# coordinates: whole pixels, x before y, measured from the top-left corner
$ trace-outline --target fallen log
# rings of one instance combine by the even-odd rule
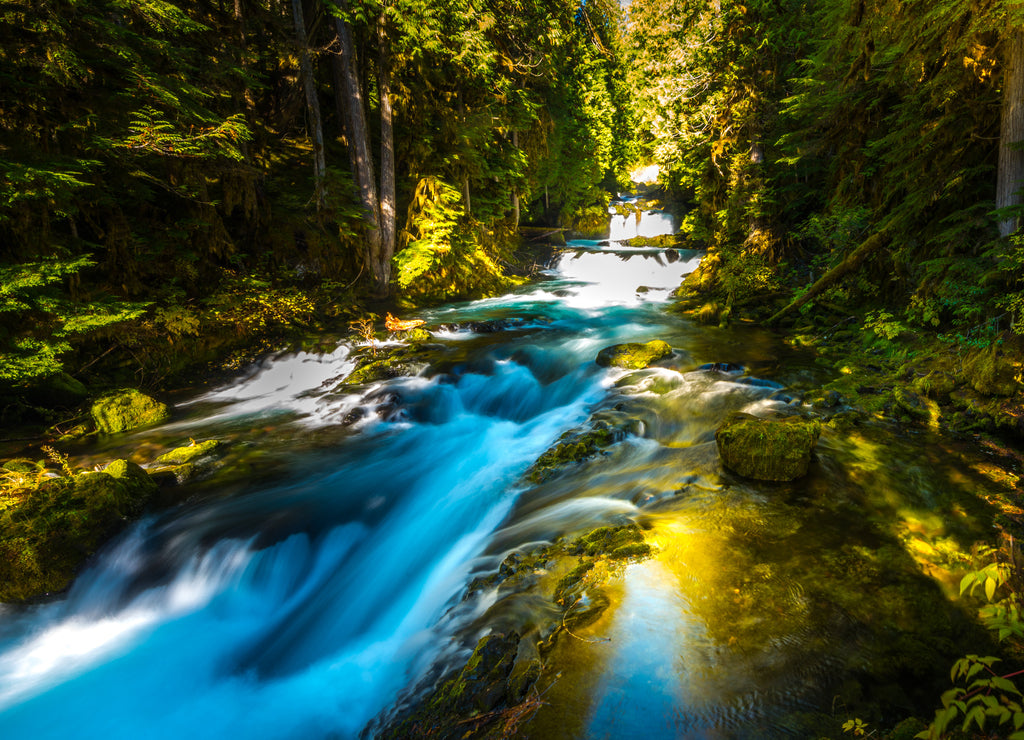
[[[888,242],[888,235],[886,231],[881,231],[870,236],[841,262],[816,281],[807,292],[784,307],[768,319],[766,323],[771,325],[787,314],[803,306],[831,287],[847,274],[858,269],[868,256],[882,247]]]

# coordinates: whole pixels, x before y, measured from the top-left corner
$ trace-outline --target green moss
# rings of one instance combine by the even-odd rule
[[[605,448],[614,443],[618,437],[617,432],[603,422],[597,422],[592,429],[566,432],[553,447],[544,452],[527,472],[525,476],[530,482],[539,483],[550,478],[567,465],[578,463],[596,456]]]
[[[638,236],[623,241],[627,245],[633,247],[670,248],[677,248],[683,246],[685,239],[684,235],[676,234],[666,234],[668,235],[650,236]]]
[[[740,475],[760,480],[775,481],[790,481],[806,474],[810,461],[811,453],[820,434],[822,424],[817,420],[808,420],[797,417],[781,419],[764,419],[742,414],[734,414],[723,423],[716,432],[716,441],[723,464]]]
[[[914,390],[921,394],[937,399],[947,397],[956,388],[956,382],[954,377],[950,374],[944,371],[938,370],[934,370],[929,372],[926,376],[916,379],[913,384]]]
[[[91,414],[98,430],[102,433],[113,434],[164,422],[171,416],[169,407],[153,398],[133,389],[125,389],[105,396],[95,401],[91,409]]]
[[[112,462],[103,472],[86,472],[67,478],[48,479],[9,508],[0,511],[0,601],[17,601],[62,590],[69,584],[79,566],[108,538],[141,512],[158,488],[139,466],[124,459]]]
[[[611,551],[610,557],[616,559],[623,559],[637,557],[644,557],[650,555],[652,551],[651,546],[645,543],[633,543],[618,547]]]
[[[193,462],[198,459],[216,450],[221,444],[220,440],[208,440],[206,441],[176,448],[158,457],[156,462],[168,465],[182,465]]]
[[[559,580],[555,587],[554,594],[554,602],[564,605],[573,601],[572,596],[582,583],[588,572],[592,570],[595,565],[593,561],[584,561],[576,566],[573,570]]]
[[[512,632],[507,634],[491,634],[481,638],[463,668],[442,683],[435,691],[408,714],[380,732],[377,737],[395,740],[416,737],[482,737],[479,733],[499,718],[492,713],[510,705],[518,694],[525,694],[537,679],[539,668],[531,673],[527,667],[518,675],[513,691],[511,678],[520,640],[518,633]],[[479,722],[470,722],[474,718],[479,718]]]
[[[1012,395],[1020,386],[1015,379],[1016,369],[1010,359],[1004,355],[995,344],[967,358],[964,363],[963,373],[968,383],[979,393],[984,395],[1005,396]]]
[[[672,355],[672,349],[666,342],[659,340],[654,340],[643,344],[639,343],[628,343],[610,346],[601,350],[595,360],[598,365],[604,367],[619,367],[627,369],[641,369],[649,367],[653,363]]]
[[[610,554],[621,547],[642,543],[644,539],[642,532],[635,523],[616,527],[606,526],[595,529],[575,540],[570,546],[566,548],[568,552],[593,556],[604,554]]]

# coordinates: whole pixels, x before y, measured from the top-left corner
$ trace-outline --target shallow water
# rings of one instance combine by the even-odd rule
[[[720,468],[713,430],[731,410],[765,414],[799,407],[801,391],[827,378],[810,357],[787,350],[772,335],[750,328],[708,329],[666,313],[667,295],[699,261],[699,253],[573,243],[543,279],[509,296],[427,311],[428,327],[511,318],[516,322],[490,334],[461,328],[438,331],[431,361],[418,376],[394,379],[356,390],[338,386],[355,366],[355,348],[340,341],[328,352],[287,352],[266,358],[233,382],[186,399],[169,425],[109,442],[105,450],[131,449],[144,458],[190,438],[222,437],[231,444],[221,475],[194,487],[195,499],[134,524],[97,556],[66,595],[23,609],[0,606],[0,734],[5,738],[353,737],[423,677],[462,660],[495,614],[530,615],[523,594],[484,592],[462,599],[471,578],[494,570],[508,553],[608,523],[641,522],[656,557],[628,566],[605,586],[611,606],[580,640],[560,639],[552,657],[562,676],[544,688],[546,704],[521,735],[539,738],[786,737],[800,734],[849,682],[895,682],[887,707],[913,701],[923,654],[947,662],[950,635],[974,634],[948,597],[950,584],[925,578],[924,569],[942,573],[942,555],[979,538],[986,514],[971,493],[985,481],[938,440],[901,439],[882,429],[824,434],[811,476],[795,484],[755,484]],[[602,409],[634,418],[634,432],[603,455],[541,485],[526,485],[520,476],[560,435]],[[599,368],[592,360],[608,344],[655,339],[668,340],[676,354],[661,367],[632,373]],[[918,665],[890,646],[894,628],[915,635],[902,646]],[[651,231],[672,226],[655,215]],[[916,636],[919,626],[939,636]]]

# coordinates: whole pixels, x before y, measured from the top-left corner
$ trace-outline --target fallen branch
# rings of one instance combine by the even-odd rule
[[[801,307],[809,302],[839,281],[845,275],[858,269],[868,256],[879,249],[887,243],[888,234],[884,230],[874,234],[868,238],[839,264],[830,270],[814,283],[807,292],[787,305],[768,319],[766,323],[771,325],[787,314]]]

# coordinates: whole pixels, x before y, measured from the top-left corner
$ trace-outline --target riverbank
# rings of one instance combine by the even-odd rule
[[[86,577],[53,606],[110,610],[108,591],[122,604],[163,604],[159,583],[185,581],[219,596],[189,609],[187,623],[206,622],[217,633],[225,618],[248,624],[254,603],[268,614],[225,647],[211,644],[189,660],[226,662],[247,678],[242,692],[276,692],[295,674],[341,699],[294,707],[278,720],[291,728],[312,710],[317,726],[338,726],[337,701],[348,701],[341,737],[355,737],[376,713],[375,732],[413,736],[428,726],[460,737],[519,731],[589,737],[643,725],[657,738],[711,730],[749,735],[767,728],[835,736],[853,716],[889,729],[910,713],[926,718],[953,661],[965,653],[993,654],[992,643],[956,591],[963,573],[984,563],[972,544],[991,542],[992,502],[1013,488],[987,474],[984,453],[888,415],[875,416],[827,385],[844,376],[809,349],[737,320],[731,327],[707,327],[667,312],[669,292],[700,259],[699,251],[583,241],[569,244],[541,279],[505,297],[422,310],[425,325],[387,341],[322,341],[314,351],[273,354],[227,385],[187,398],[170,424],[112,439],[89,460],[127,450],[130,462],[150,463],[179,447],[200,473],[178,489],[188,503],[153,513],[92,560]],[[805,473],[783,483],[751,479],[722,462],[716,433],[735,412],[761,418],[808,419],[816,447]],[[356,686],[330,665],[373,665],[370,682]],[[183,691],[191,710],[174,715],[186,724],[204,716],[204,700]],[[13,715],[30,728],[47,692]],[[164,640],[143,638],[139,660],[157,660]],[[223,578],[195,569],[196,558],[232,573]],[[176,630],[177,616],[158,617],[157,633]],[[230,691],[214,674],[203,693]],[[839,695],[843,712],[822,710]],[[151,722],[158,706],[135,722]],[[117,575],[127,562],[135,577]],[[196,683],[183,668],[182,686]]]

